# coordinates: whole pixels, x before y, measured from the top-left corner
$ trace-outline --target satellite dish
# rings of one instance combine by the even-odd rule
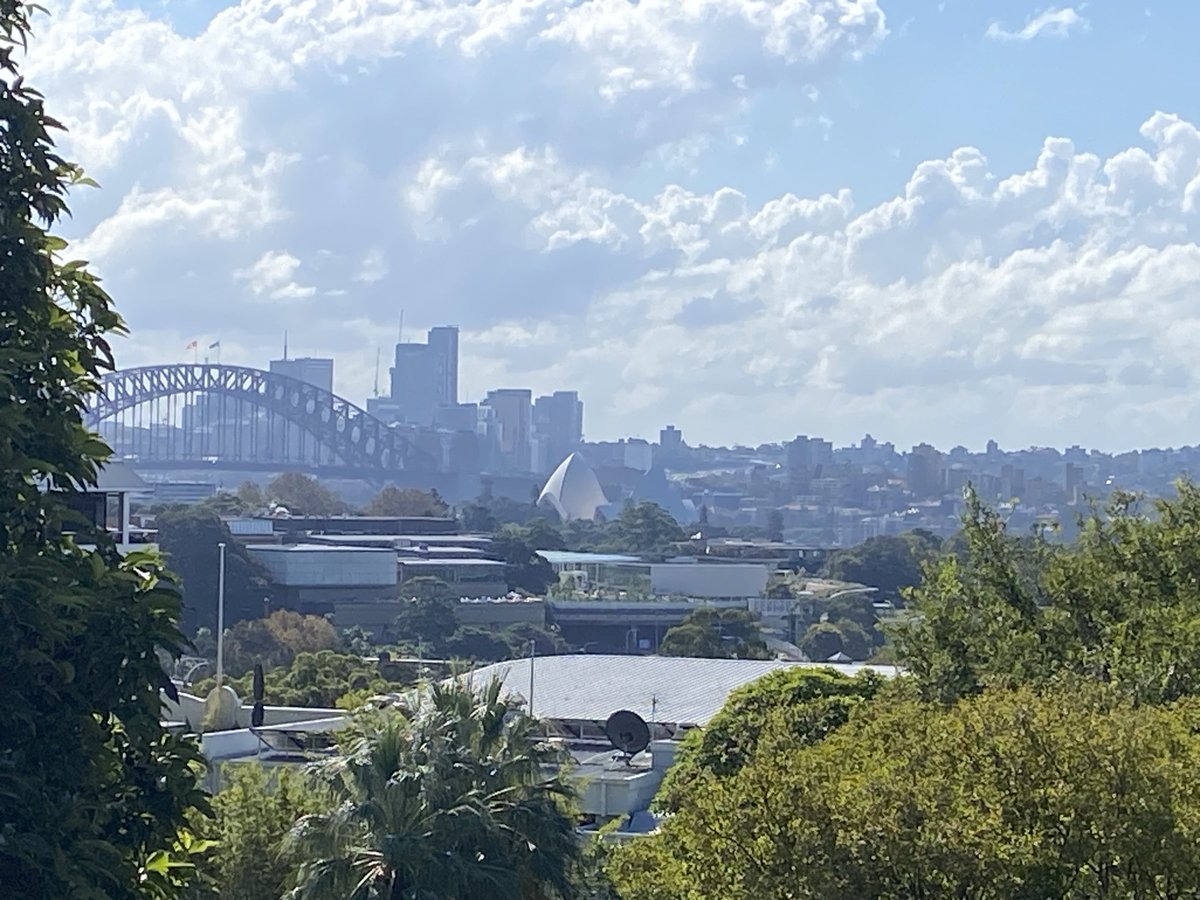
[[[627,756],[633,756],[647,748],[650,741],[650,730],[646,722],[637,714],[628,710],[620,710],[609,716],[605,725],[605,732],[612,745]]]

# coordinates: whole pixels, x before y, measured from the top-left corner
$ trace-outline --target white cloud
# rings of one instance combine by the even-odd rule
[[[257,259],[251,267],[234,271],[235,280],[243,281],[254,295],[267,297],[271,299],[298,299],[310,297],[317,291],[314,287],[301,285],[293,278],[300,267],[300,260],[285,252],[269,251]]]
[[[998,22],[991,22],[986,31],[986,37],[1003,41],[1029,41],[1039,37],[1050,37],[1065,38],[1074,30],[1086,30],[1089,26],[1088,20],[1072,7],[1051,7],[1028,18],[1023,27],[1013,30],[1004,27]]]
[[[765,201],[744,186],[734,165],[723,180],[686,181],[698,163],[748,137],[745,159],[762,160],[776,150],[751,129],[756,98],[783,87],[796,103],[818,103],[830,74],[875,47],[887,34],[883,14],[871,0],[703,0],[699,2],[311,0],[301,5],[244,0],[192,34],[102,0],[74,0],[39,30],[29,75],[73,129],[66,146],[105,186],[76,196],[72,228],[135,329],[120,351],[127,366],[175,356],[194,334],[239,331],[225,358],[261,366],[288,328],[292,346],[337,357],[337,389],[359,402],[371,390],[376,347],[392,344],[401,307],[412,329],[450,322],[462,325],[463,382],[475,398],[489,387],[578,388],[585,399],[590,437],[650,432],[673,420],[693,439],[758,441],[809,430],[846,441],[869,429],[901,441],[1048,443],[1178,442],[1200,417],[1197,307],[1200,129],[1177,117],[1156,113],[1123,151],[1100,158],[1049,138],[1019,171],[997,171],[982,148],[965,147],[918,165],[890,200],[858,206],[849,187],[806,198],[781,190]],[[1079,27],[1081,21],[1037,24],[1051,9],[1014,34]],[[793,106],[778,121],[819,120],[824,111]],[[778,152],[779,183],[799,161]]]

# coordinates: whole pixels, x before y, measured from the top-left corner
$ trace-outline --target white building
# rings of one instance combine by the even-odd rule
[[[538,505],[554,509],[564,521],[573,519],[594,520],[598,511],[609,503],[592,468],[579,453],[571,453],[555,470],[548,479],[538,499]]]

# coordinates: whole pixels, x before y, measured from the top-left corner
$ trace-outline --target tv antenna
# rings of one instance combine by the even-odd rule
[[[610,715],[605,724],[605,734],[613,745],[620,753],[626,766],[634,756],[646,749],[650,742],[650,729],[646,722],[637,714],[628,710],[620,710]]]

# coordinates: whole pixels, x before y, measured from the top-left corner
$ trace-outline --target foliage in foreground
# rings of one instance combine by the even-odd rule
[[[916,699],[866,705],[846,724],[815,745],[793,747],[778,741],[730,778],[704,777],[689,785],[686,800],[658,835],[620,851],[610,868],[625,900],[725,897],[1022,898],[1126,898],[1194,896],[1200,889],[1200,787],[1192,776],[1200,760],[1196,705],[1139,708],[1099,686],[1074,684],[1039,694],[1030,688],[989,692],[948,708]]]
[[[301,818],[291,834],[287,849],[300,863],[294,897],[397,898],[422,897],[509,899],[575,897],[572,875],[582,860],[570,808],[574,792],[558,771],[562,754],[537,738],[538,723],[501,698],[498,680],[478,692],[461,679],[445,684],[432,684],[381,711],[361,714],[342,744],[343,755],[317,767],[316,778],[330,798],[326,811]]]
[[[912,615],[897,630],[897,650],[911,675],[858,697],[797,678],[817,690],[780,690],[783,680],[763,682],[734,698],[706,735],[690,737],[680,768],[668,782],[660,802],[674,813],[657,835],[619,850],[608,867],[626,900],[726,897],[1019,898],[1174,898],[1200,895],[1200,793],[1193,776],[1200,752],[1200,490],[1184,482],[1175,500],[1157,502],[1153,516],[1142,516],[1128,496],[1083,523],[1078,543],[1068,547],[1006,533],[1000,518],[969,496],[962,551],[926,569],[925,582],[910,594]]]
[[[51,134],[62,126],[46,113],[41,95],[19,77],[16,58],[29,37],[31,6],[0,0],[0,341],[0,653],[0,896],[49,899],[171,896],[191,872],[183,855],[196,846],[183,830],[188,810],[205,805],[193,770],[198,758],[194,745],[166,734],[159,720],[160,690],[170,688],[157,654],[180,655],[180,599],[154,555],[138,554],[122,559],[104,534],[81,534],[99,547],[87,553],[61,534],[64,525],[82,527],[67,516],[64,498],[96,482],[97,469],[112,451],[82,425],[82,410],[113,362],[107,337],[125,331],[110,299],[82,262],[61,260],[67,244],[48,231],[67,211],[65,199],[70,187],[87,182],[78,169],[55,154]],[[59,490],[45,491],[49,478]]]
[[[227,766],[222,771],[223,787],[213,798],[214,820],[207,828],[207,835],[218,844],[200,868],[210,889],[194,891],[195,898],[219,897],[223,900],[277,900],[290,890],[297,866],[280,852],[283,840],[300,817],[321,810],[321,797],[310,787],[305,773],[284,767],[266,769],[255,761]]]
[[[911,604],[916,614],[895,630],[899,660],[915,675],[924,696],[948,701],[979,692],[985,687],[1047,682],[1066,673],[1111,684],[1140,702],[1159,703],[1200,693],[1200,487],[1182,481],[1176,499],[1155,501],[1153,516],[1142,515],[1133,496],[1118,496],[1110,509],[1082,523],[1077,544],[1066,547],[1008,534],[998,516],[970,496],[964,525],[965,559],[950,555],[928,571],[924,584],[912,593]]]
[[[774,671],[733,692],[717,715],[702,729],[690,731],[681,745],[677,762],[668,773],[654,805],[667,812],[677,812],[689,801],[693,790],[711,778],[726,779],[734,776],[760,752],[760,744],[800,747],[816,744],[849,720],[850,712],[875,696],[883,686],[883,678],[870,672],[853,678],[833,669],[794,668]]]

